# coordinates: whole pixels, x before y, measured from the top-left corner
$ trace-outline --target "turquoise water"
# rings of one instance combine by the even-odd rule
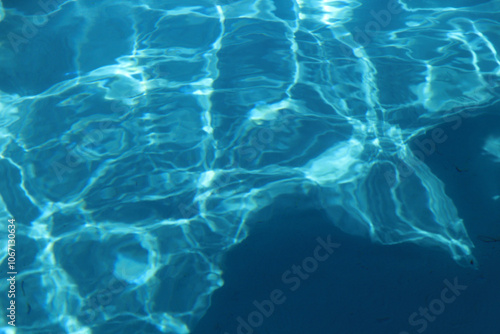
[[[4,0],[0,2],[0,216],[7,230],[7,219],[16,218],[17,306],[16,328],[2,320],[2,333],[296,333],[400,333],[421,333],[422,325],[409,322],[412,312],[439,293],[444,280],[458,276],[487,295],[499,274],[494,268],[498,255],[500,204],[498,104],[500,88],[500,1],[334,1],[304,0],[74,1],[54,0],[17,2]],[[316,321],[297,305],[309,305],[312,294],[304,293],[295,306],[257,326],[240,324],[252,308],[252,287],[247,287],[248,306],[227,294],[227,289],[250,280],[269,294],[287,269],[307,256],[331,233],[340,245],[336,273],[348,271],[358,277],[373,276],[373,281],[387,280],[414,291],[404,299],[405,288],[362,294],[365,307],[387,299],[387,315],[358,314],[358,321],[344,320],[313,329],[303,324]],[[481,302],[464,296],[459,317],[465,320],[460,325],[429,320],[427,332],[498,333],[488,317],[476,322],[478,304],[495,313],[492,293]],[[410,279],[393,279],[413,268],[437,270],[433,286],[417,273]],[[326,286],[346,281],[327,271],[314,285],[318,295],[327,294]],[[257,264],[267,256],[253,257],[258,248],[274,260],[263,269]],[[238,261],[262,275],[238,272]],[[8,232],[1,235],[6,268]],[[372,250],[362,257],[352,245]],[[440,319],[458,317],[448,310]],[[317,319],[329,318],[319,311]]]

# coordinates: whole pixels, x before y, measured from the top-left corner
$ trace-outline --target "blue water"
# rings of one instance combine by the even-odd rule
[[[421,1],[413,0],[354,1],[304,0],[101,0],[51,0],[29,1],[0,0],[0,210],[3,277],[8,277],[8,219],[16,219],[16,298],[8,297],[9,281],[2,279],[0,333],[269,334],[417,333],[498,334],[500,259],[500,0]],[[11,300],[16,300],[15,323],[7,317]]]

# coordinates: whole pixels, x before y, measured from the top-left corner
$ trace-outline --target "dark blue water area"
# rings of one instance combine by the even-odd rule
[[[430,144],[432,130],[414,140],[410,145],[415,150],[426,151],[424,161],[445,184],[446,194],[453,199],[475,245],[474,253],[479,263],[478,270],[458,266],[441,250],[423,248],[412,244],[380,245],[344,233],[332,225],[330,219],[319,209],[300,210],[300,205],[312,199],[289,196],[278,199],[273,207],[265,210],[245,241],[233,248],[225,257],[223,268],[225,285],[213,295],[211,307],[195,328],[192,334],[259,334],[282,333],[293,334],[312,333],[339,334],[356,333],[413,334],[419,333],[494,334],[500,332],[497,316],[500,310],[500,291],[496,288],[500,275],[500,243],[484,237],[500,238],[500,202],[491,198],[500,192],[500,176],[498,168],[484,152],[485,134],[499,134],[498,104],[481,111],[482,116],[471,117],[465,112],[449,119],[440,127],[448,138],[444,142]],[[320,238],[325,240],[329,237],[339,247],[323,262],[318,262],[317,268],[305,259],[313,257]],[[305,266],[311,271],[293,272],[293,266]],[[451,291],[450,285],[457,287],[455,296]]]
[[[483,149],[487,138],[491,135],[499,135],[500,131],[497,126],[500,121],[498,111],[500,106],[497,104],[480,111],[482,115],[477,117],[473,116],[476,111],[472,110],[451,117],[443,124],[438,127],[443,130],[447,138],[443,143],[436,144],[434,152],[426,157],[424,162],[430,166],[435,174],[446,184],[446,191],[456,205],[460,216],[464,221],[470,236],[477,248],[475,252],[484,250],[486,245],[476,237],[490,235],[496,237],[500,235],[500,201],[493,198],[500,193],[500,175],[497,164],[493,161]],[[423,142],[427,139],[431,138],[431,134],[427,134],[417,139]],[[415,150],[422,150],[416,142],[412,145]],[[487,256],[483,261],[492,262]],[[496,244],[491,244],[488,248],[494,248]]]

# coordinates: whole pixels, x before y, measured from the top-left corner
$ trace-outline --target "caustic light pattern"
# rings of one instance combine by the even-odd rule
[[[5,177],[1,184],[0,216],[4,222],[14,216],[19,225],[17,238],[25,250],[18,260],[26,264],[18,279],[38,283],[37,298],[30,301],[39,309],[37,328],[70,333],[104,332],[111,322],[128,332],[188,333],[208,308],[211,293],[222,285],[221,254],[244,239],[256,215],[283,195],[303,194],[322,207],[340,229],[386,245],[407,242],[446,250],[462,266],[473,262],[473,244],[442,182],[424,161],[447,136],[438,126],[447,123],[458,126],[464,117],[474,117],[498,101],[500,68],[498,19],[499,1],[421,1],[399,0],[366,2],[317,0],[202,0],[182,1],[133,0],[15,2],[4,0],[0,12],[0,73],[0,169]],[[483,150],[493,159],[500,159],[499,139],[485,132]]]

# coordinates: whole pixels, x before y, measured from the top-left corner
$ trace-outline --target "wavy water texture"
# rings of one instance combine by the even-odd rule
[[[498,18],[500,2],[444,1],[393,1],[369,4],[355,1],[299,0],[223,0],[157,1],[51,1],[6,5],[0,11],[2,35],[0,62],[0,168],[6,177],[0,190],[0,218],[14,217],[19,224],[18,239],[31,250],[22,255],[25,266],[18,279],[39,285],[32,309],[43,309],[45,314],[33,314],[33,328],[73,333],[106,333],[111,323],[126,333],[188,333],[208,308],[212,291],[222,286],[221,254],[244,239],[256,215],[284,194],[306,193],[332,217],[331,222],[347,232],[368,237],[383,244],[410,242],[445,249],[460,265],[471,265],[473,244],[443,184],[422,161],[410,144],[427,132],[466,113],[473,117],[498,101],[500,71]],[[498,141],[489,141],[485,150],[498,157]],[[113,296],[108,303],[97,298],[103,289]]]
[[[484,147],[484,151],[491,155],[495,157],[494,161],[496,162],[500,162],[500,138],[496,137],[488,137],[486,141]]]

